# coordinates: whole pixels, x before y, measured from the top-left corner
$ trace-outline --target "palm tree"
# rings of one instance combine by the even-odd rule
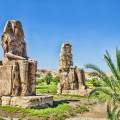
[[[116,49],[116,63],[113,63],[113,62],[107,50],[104,56],[105,61],[111,72],[111,76],[109,76],[104,72],[97,66],[96,65],[88,64],[87,63],[86,68],[89,68],[93,70],[94,75],[95,75],[101,79],[102,81],[102,85],[99,87],[97,87],[90,92],[90,96],[96,93],[97,92],[104,94],[110,98],[113,102],[114,104],[119,101],[120,101],[120,50]]]
[[[113,63],[113,62],[107,50],[104,56],[105,61],[111,72],[111,76],[109,76],[104,72],[97,66],[96,65],[88,64],[87,63],[86,68],[89,68],[93,70],[93,73],[92,74],[98,77],[102,80],[102,85],[98,87],[97,87],[91,91],[89,96],[95,95],[96,91],[97,92],[101,93],[105,95],[104,97],[106,97],[110,98],[107,105],[107,116],[108,120],[119,120],[120,118],[119,119],[120,113],[120,111],[116,105],[116,103],[119,103],[120,101],[120,50],[116,49],[116,63]],[[113,106],[113,108],[111,108],[110,100],[112,100]]]
[[[120,118],[119,117],[120,113],[120,109],[119,111],[118,106],[114,106],[112,109],[108,103],[107,108],[107,119],[110,120],[119,120]]]

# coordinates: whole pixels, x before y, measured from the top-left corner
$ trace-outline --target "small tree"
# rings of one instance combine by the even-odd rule
[[[51,82],[53,78],[51,73],[48,73],[45,77],[44,79],[47,85],[49,85]]]
[[[55,78],[54,76],[52,81],[57,85],[60,81],[60,80],[59,76],[55,76]]]

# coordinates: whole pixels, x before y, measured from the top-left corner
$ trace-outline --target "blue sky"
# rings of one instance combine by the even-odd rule
[[[25,34],[25,38],[27,45],[28,56],[37,60],[39,68],[55,69],[58,67],[60,47],[63,42],[70,42],[73,46],[73,52],[74,64],[80,67],[84,67],[85,64],[90,63],[96,64],[105,70],[107,70],[104,64],[103,59],[103,55],[107,48],[110,52],[112,56],[114,56],[116,47],[120,48],[120,0],[0,0],[0,35],[2,35],[4,25],[7,20],[14,19],[20,20],[22,22]],[[0,46],[0,59],[3,55],[2,50]]]

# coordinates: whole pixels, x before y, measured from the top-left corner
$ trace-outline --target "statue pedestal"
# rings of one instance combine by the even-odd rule
[[[43,108],[51,106],[53,106],[53,96],[47,95],[41,95],[37,96],[13,96],[15,97],[9,96],[2,96],[1,99],[1,105],[4,106],[11,106],[15,107],[30,108]]]
[[[92,89],[81,89],[79,90],[63,90],[62,93],[63,94],[76,95],[84,96],[88,96],[91,90]]]

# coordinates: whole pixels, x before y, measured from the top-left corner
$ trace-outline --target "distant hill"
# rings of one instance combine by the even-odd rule
[[[58,76],[58,71],[54,69],[55,70],[51,69],[52,70],[48,69],[38,69],[37,72],[37,77],[44,77],[49,73],[51,73],[53,77]]]

